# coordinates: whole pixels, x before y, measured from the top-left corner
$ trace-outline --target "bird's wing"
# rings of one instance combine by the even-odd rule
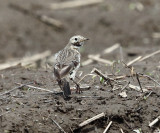
[[[69,51],[64,50],[62,51],[60,51],[57,55],[56,62],[57,60],[57,62],[54,68],[54,75],[59,79],[63,78],[65,76],[69,73],[76,67],[78,66],[76,65],[79,65],[80,60],[79,53],[72,50],[67,50]]]

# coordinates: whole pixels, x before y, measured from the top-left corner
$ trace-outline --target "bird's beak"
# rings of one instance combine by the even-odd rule
[[[84,38],[83,41],[85,41],[90,40],[88,38]]]
[[[88,38],[84,38],[79,42],[83,42],[89,40]]]

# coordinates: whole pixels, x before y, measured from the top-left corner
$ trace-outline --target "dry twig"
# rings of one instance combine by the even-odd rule
[[[21,85],[10,90],[0,94],[0,96],[2,96],[8,94],[13,91],[17,89],[19,89],[29,84],[32,84],[34,82],[29,82],[31,83],[23,84],[19,84]]]
[[[159,50],[157,51],[156,51],[148,55],[147,55],[139,60],[140,61],[146,60],[147,59],[155,55],[160,53],[160,50]]]
[[[142,58],[142,56],[138,56],[138,57],[127,63],[127,66],[130,66],[138,61]]]
[[[57,3],[53,3],[49,5],[50,9],[55,10],[60,9],[75,8],[85,6],[93,5],[98,4],[104,1],[102,0],[79,0],[73,1],[74,0],[70,1]]]
[[[118,76],[113,79],[118,80],[123,79],[127,77],[132,77],[129,75],[121,75],[123,76]]]
[[[59,129],[61,132],[66,133],[62,127],[54,120],[51,118],[49,119],[51,119],[54,124],[55,122],[55,124]]]
[[[159,116],[149,124],[149,127],[151,127],[155,125],[160,119],[160,116]]]
[[[123,91],[130,83],[130,81],[129,81],[122,87],[121,91]]]
[[[110,127],[112,123],[112,121],[110,121],[103,133],[106,133]]]
[[[104,111],[103,113],[97,115],[79,124],[79,127],[82,127],[92,122],[105,116],[105,115]]]
[[[152,90],[151,92],[148,92],[150,93],[146,96],[145,97],[146,100],[153,92]]]
[[[108,54],[112,52],[121,46],[119,45],[121,44],[118,43],[114,44],[114,45],[110,47],[105,49],[102,53],[104,56],[104,54]]]
[[[12,62],[8,62],[1,64],[0,65],[0,70],[6,69],[11,67],[18,66],[16,65],[21,64],[21,66],[26,66],[30,64],[34,63],[39,60],[43,59],[51,55],[51,52],[49,51],[45,51],[45,52],[38,54],[33,55],[29,57],[26,57],[22,59],[18,59]]]
[[[121,133],[124,133],[122,128],[120,128]]]
[[[109,84],[110,84],[110,85],[113,89],[113,86],[111,82],[111,80],[114,81],[114,79],[110,78],[107,76],[106,76],[98,70],[99,69],[94,68],[91,73],[93,73],[93,72],[100,76],[101,77]]]
[[[136,73],[136,77],[140,88],[142,93],[143,93],[143,88],[142,90],[141,82],[140,82],[138,73]]]
[[[100,56],[111,53],[112,52],[118,48],[120,47],[120,43],[119,45],[118,43],[110,47],[105,49],[102,53],[103,54],[97,54],[93,56],[96,58],[100,58]],[[92,59],[89,59],[87,60],[83,62],[82,61],[82,66],[85,66],[90,64],[94,62],[93,61]]]
[[[99,98],[97,99],[101,98],[105,98],[104,97],[98,96],[77,96],[77,98]]]
[[[43,88],[37,87],[30,85],[23,84],[19,83],[15,83],[24,87],[25,86],[29,88],[35,89],[48,92],[53,93],[58,93],[60,92],[56,92]],[[60,89],[59,88],[59,90],[60,90]]]
[[[92,87],[86,84],[81,84],[80,86],[80,90],[83,91],[85,91],[91,88]],[[75,90],[73,91],[77,90],[76,87],[71,87],[71,90]]]
[[[140,76],[149,78],[151,80],[160,86],[160,83],[148,75],[142,74],[143,73],[138,73]]]
[[[35,18],[39,20],[45,24],[49,25],[50,26],[54,27],[58,29],[63,29],[64,27],[61,21],[58,20],[45,15],[35,14],[37,13],[31,12],[31,11],[20,6],[12,3],[11,5],[10,3],[10,7],[15,10],[19,11],[25,14],[27,14],[34,17]]]
[[[59,88],[54,88],[54,91],[49,90],[44,88],[32,86],[33,85],[29,85],[18,83],[15,84],[22,85],[24,87],[25,86],[29,88],[36,89],[42,91],[44,91],[49,92],[53,94],[57,94],[62,93],[62,90],[58,87]],[[80,86],[80,89],[83,91],[87,90],[85,89],[90,89],[90,86],[84,84]],[[71,87],[72,92],[74,90],[76,90],[76,87]]]
[[[90,76],[98,76],[94,74],[87,74],[83,76],[78,82],[79,84],[85,77]]]
[[[82,66],[85,66],[90,64],[94,62],[93,61],[92,59],[87,59],[86,61],[82,62]],[[97,53],[95,56],[98,56],[99,57]]]
[[[114,63],[108,60],[104,59],[103,59],[97,56],[92,55],[88,55],[88,58],[101,63],[111,65]]]

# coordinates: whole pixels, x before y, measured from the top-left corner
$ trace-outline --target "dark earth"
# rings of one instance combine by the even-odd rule
[[[29,56],[49,50],[54,54],[65,46],[71,36],[78,34],[82,35],[90,39],[85,45],[81,51],[82,55],[82,62],[86,60],[89,54],[100,54],[105,49],[117,43],[121,44],[121,50],[117,49],[109,54],[101,56],[104,59],[115,61],[114,66],[111,66],[97,62],[85,66],[81,66],[77,75],[83,70],[82,77],[91,72],[92,68],[96,68],[111,78],[123,75],[131,75],[130,70],[125,64],[139,56],[145,56],[158,50],[160,46],[160,35],[156,36],[160,31],[160,4],[159,0],[106,0],[100,4],[69,9],[52,10],[46,7],[51,3],[56,2],[63,2],[66,0],[13,0],[0,0],[0,62],[1,64],[14,59],[18,59]],[[121,89],[114,90],[110,85],[103,81],[99,77],[87,76],[80,84],[88,84],[91,88],[84,90],[80,95],[73,91],[70,100],[65,100],[61,94],[54,94],[27,87],[22,87],[13,91],[9,94],[1,95],[1,94],[18,86],[18,83],[27,84],[33,82],[31,85],[54,91],[58,86],[53,76],[52,69],[45,69],[44,67],[34,68],[22,67],[19,65],[14,67],[8,68],[0,71],[0,133],[57,133],[61,132],[53,121],[54,120],[68,133],[102,133],[105,129],[111,120],[112,124],[107,133],[121,133],[120,128],[125,133],[133,133],[137,130],[141,133],[157,133],[160,128],[160,122],[156,123],[152,128],[147,125],[160,115],[160,86],[151,79],[143,77],[139,77],[142,88],[149,90],[146,92],[142,92],[131,89],[127,86],[125,89],[127,96],[125,99],[119,96]],[[142,73],[151,77],[160,84],[160,55],[158,54],[147,59],[133,64],[134,72]],[[46,15],[54,18],[60,21],[64,24],[64,29],[57,29],[49,25],[43,23],[33,16],[16,10],[11,7],[11,3],[26,9],[31,12],[42,15]],[[81,128],[78,125],[82,122],[101,113],[104,112],[105,116],[88,124]],[[129,80],[132,85],[140,86],[135,76],[122,79],[116,81],[122,82],[122,88]],[[115,80],[111,83],[115,86]],[[119,62],[123,58],[123,62]]]

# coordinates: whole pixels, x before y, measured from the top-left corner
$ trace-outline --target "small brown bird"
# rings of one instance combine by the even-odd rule
[[[84,42],[89,39],[86,38],[80,35],[76,35],[76,36],[71,37],[68,43],[64,49],[58,52],[55,56],[56,62],[54,66],[54,75],[58,83],[58,84],[63,91],[64,98],[65,97],[69,97],[67,96],[71,95],[70,87],[69,83],[69,79],[76,83],[77,87],[77,91],[79,91],[79,86],[74,80],[76,73],[80,66],[80,60],[81,56],[79,50],[80,47],[83,46]]]

